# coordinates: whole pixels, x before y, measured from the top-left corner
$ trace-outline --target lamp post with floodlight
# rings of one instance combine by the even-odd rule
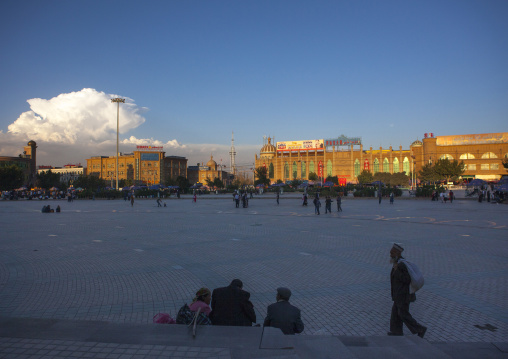
[[[119,164],[119,104],[121,103],[125,103],[125,99],[117,98],[111,99],[111,102],[116,103],[117,103],[117,131],[116,152],[116,189],[118,192],[119,188],[118,179],[119,174],[118,170]]]

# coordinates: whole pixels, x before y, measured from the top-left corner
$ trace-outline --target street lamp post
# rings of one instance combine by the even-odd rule
[[[125,103],[125,99],[117,98],[111,99],[112,104],[113,103],[117,103],[117,131],[116,152],[116,189],[118,192],[119,188],[118,180],[119,174],[118,170],[119,166],[119,104],[121,103]]]

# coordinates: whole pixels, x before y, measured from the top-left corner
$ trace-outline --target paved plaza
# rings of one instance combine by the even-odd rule
[[[314,206],[302,207],[300,197],[283,194],[278,206],[272,193],[250,199],[248,208],[235,208],[231,195],[201,195],[194,204],[189,197],[165,199],[167,207],[157,207],[155,199],[138,199],[133,206],[123,200],[33,201],[0,201],[0,317],[62,319],[147,324],[157,312],[168,312],[174,317],[183,303],[190,303],[196,290],[204,286],[211,289],[228,285],[233,278],[241,278],[255,306],[258,324],[263,322],[268,304],[274,303],[276,287],[285,286],[293,291],[291,303],[301,308],[305,329],[302,335],[383,336],[388,331],[391,307],[389,273],[389,250],[393,241],[405,244],[405,258],[418,264],[425,276],[425,285],[417,294],[417,301],[410,306],[415,318],[428,328],[425,339],[432,342],[506,342],[508,337],[508,206],[460,199],[446,204],[416,199],[396,200],[393,206],[387,200],[345,198],[342,204],[343,212],[337,213],[333,202],[333,214],[314,215]],[[42,205],[62,206],[62,213],[41,214]]]

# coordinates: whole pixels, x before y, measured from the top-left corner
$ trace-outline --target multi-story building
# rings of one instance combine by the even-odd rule
[[[85,174],[86,176],[86,169],[80,164],[68,164],[63,167],[42,166],[38,166],[37,172],[40,173],[45,172],[51,170],[52,173],[60,174],[60,182],[67,184],[71,184],[81,176]]]
[[[13,165],[18,167],[23,170],[24,176],[24,184],[28,187],[34,187],[36,182],[36,176],[37,172],[36,165],[36,152],[37,146],[35,141],[31,140],[27,144],[24,148],[23,153],[16,157],[0,156],[0,167],[7,167]]]
[[[137,150],[132,153],[124,154],[121,153],[118,159],[118,168],[119,180],[131,180],[135,183],[152,185],[162,183],[168,178],[172,178],[180,176],[187,177],[187,160],[185,157],[173,156],[165,157],[165,153],[161,147],[147,146],[137,146]],[[87,170],[88,174],[97,176],[103,179],[113,181],[116,179],[116,156],[95,156],[87,159]]]
[[[500,179],[502,175],[507,173],[502,164],[503,159],[508,158],[508,133],[498,133],[471,135],[445,136],[435,136],[431,133],[425,134],[422,141],[414,141],[408,149],[403,150],[401,145],[397,151],[392,148],[364,149],[360,138],[349,138],[342,136],[336,139],[326,139],[303,141],[292,141],[278,142],[274,145],[269,137],[267,143],[261,148],[260,155],[255,155],[255,168],[263,166],[267,169],[268,175],[272,182],[279,180],[286,181],[296,179],[306,180],[312,172],[323,178],[337,176],[341,185],[350,182],[355,183],[362,170],[367,170],[372,173],[381,172],[395,173],[404,172],[408,175],[412,172],[418,173],[424,165],[442,158],[454,159],[465,162],[466,168],[463,178],[479,178],[487,180],[493,180]]]

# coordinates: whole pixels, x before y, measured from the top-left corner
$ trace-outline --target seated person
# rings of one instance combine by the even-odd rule
[[[243,290],[243,285],[242,281],[238,279],[234,279],[229,286],[214,289],[212,295],[212,311],[209,315],[213,325],[234,326],[252,326],[252,323],[256,323],[256,316],[253,305],[249,299],[250,297],[250,293]]]
[[[57,214],[58,213],[61,212],[61,209],[59,205],[58,205],[56,209]]]
[[[267,315],[262,326],[269,326],[279,328],[285,334],[290,334],[301,333],[304,329],[304,324],[301,318],[301,313],[299,309],[288,302],[291,296],[291,291],[287,288],[281,287],[277,288],[276,303],[269,305],[267,309]]]
[[[196,295],[192,302],[189,306],[189,309],[194,312],[197,312],[198,309],[201,308],[200,313],[204,313],[207,317],[210,313],[211,309],[209,305],[211,301],[211,293],[209,289],[207,288],[200,288],[196,293]]]

